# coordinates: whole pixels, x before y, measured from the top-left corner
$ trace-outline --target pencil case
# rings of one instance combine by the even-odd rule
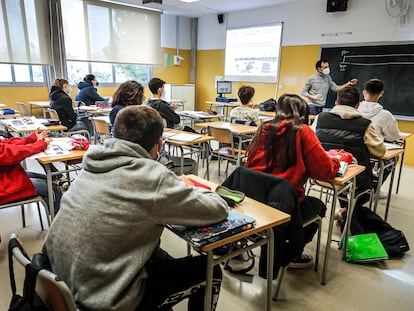
[[[245,196],[246,195],[242,192],[236,190],[230,189],[224,186],[221,185],[216,188],[216,193],[217,193],[227,202],[229,206],[233,206],[236,204],[240,203],[244,200]]]

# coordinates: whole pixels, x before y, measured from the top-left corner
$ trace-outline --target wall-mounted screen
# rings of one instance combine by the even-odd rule
[[[226,38],[225,63],[225,79],[231,81],[254,82],[262,82],[273,83],[277,82],[281,49],[282,27],[283,23],[276,24],[227,29]]]

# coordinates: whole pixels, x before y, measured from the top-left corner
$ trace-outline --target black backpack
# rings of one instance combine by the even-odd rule
[[[263,111],[267,111],[274,112],[276,111],[276,100],[272,98],[269,98],[269,99],[259,104],[259,110]]]
[[[41,300],[36,293],[35,290],[37,275],[41,268],[35,264],[30,263],[25,266],[25,276],[24,283],[23,296],[18,295],[16,292],[16,287],[14,273],[12,250],[15,247],[19,247],[23,254],[29,259],[27,255],[16,238],[12,238],[9,243],[9,255],[8,253],[9,265],[10,281],[12,292],[12,299],[9,307],[9,311],[51,311]]]
[[[396,229],[386,222],[378,215],[365,206],[358,206],[354,211],[351,224],[351,231],[352,235],[355,235],[367,233],[376,233],[381,241],[385,249],[390,257],[402,257],[410,248],[404,234],[401,230]]]

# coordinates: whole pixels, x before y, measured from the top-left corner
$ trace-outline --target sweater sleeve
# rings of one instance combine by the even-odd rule
[[[391,142],[396,141],[401,137],[401,134],[399,130],[397,121],[389,111],[384,111],[385,115],[386,115],[385,124],[384,129],[383,127],[384,140],[387,141]]]
[[[340,167],[340,163],[338,159],[329,157],[318,139],[315,134],[308,126],[304,126],[302,132],[302,141],[303,155],[305,166],[310,177],[320,179],[330,179],[335,177]]]
[[[87,97],[88,96],[91,100],[91,101],[95,102],[96,101],[105,101],[105,98],[101,97],[97,92],[97,90],[93,87],[91,87],[88,91]]]
[[[382,139],[376,134],[375,129],[372,125],[373,124],[369,124],[365,132],[364,138],[364,142],[367,147],[370,154],[375,157],[380,157],[384,155],[386,151],[386,148],[384,144]]]
[[[202,226],[219,222],[225,219],[228,214],[228,210],[227,203],[218,195],[214,192],[200,188],[186,186],[184,182],[171,171],[166,170],[163,177],[159,180],[155,202],[158,211],[156,216],[161,225],[170,224],[188,226]]]
[[[165,102],[160,104],[159,111],[160,115],[168,121],[174,122],[172,123],[174,124],[179,124],[181,120],[179,115],[175,113],[173,109],[169,106],[169,104]]]
[[[310,90],[312,85],[311,78],[312,77],[308,77],[301,91],[301,95],[305,97],[307,97],[309,94],[309,90]]]
[[[28,157],[35,154],[39,153],[47,148],[47,144],[44,140],[40,140],[35,142],[26,144],[17,144],[10,143],[4,144],[0,142],[0,166],[5,166],[14,165],[19,163]]]

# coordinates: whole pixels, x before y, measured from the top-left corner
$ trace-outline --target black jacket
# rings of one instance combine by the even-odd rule
[[[67,126],[68,130],[72,128],[76,123],[77,119],[77,115],[74,110],[72,106],[72,99],[61,89],[53,85],[50,92],[50,107],[55,110],[58,114],[62,125]]]
[[[275,239],[274,258],[274,280],[277,276],[280,266],[285,266],[291,261],[299,256],[303,250],[304,244],[302,219],[296,192],[287,180],[263,172],[255,171],[245,167],[239,167],[224,181],[223,185],[229,188],[243,192],[249,197],[266,204],[291,215],[291,221],[274,228]],[[262,245],[259,268],[259,276],[266,278],[267,268],[267,247]]]
[[[342,119],[339,115],[328,112],[321,112],[318,117],[318,121],[316,131],[317,136],[325,150],[336,149],[342,149],[353,154],[359,164],[364,166],[367,168],[363,172],[356,177],[357,181],[357,187],[361,189],[373,188],[373,179],[370,161],[370,154],[364,142],[364,136],[367,128],[371,121],[367,119],[360,117],[349,119]]]
[[[105,101],[105,98],[102,97],[98,94],[96,89],[90,81],[80,81],[77,86],[79,90],[79,91],[76,96],[76,101],[81,101],[87,105],[94,105],[96,100],[97,101]]]
[[[152,99],[148,100],[147,105],[153,108],[159,112],[160,116],[166,120],[168,129],[169,128],[174,128],[174,124],[179,124],[181,120],[179,115],[177,115],[167,102],[161,99]]]

